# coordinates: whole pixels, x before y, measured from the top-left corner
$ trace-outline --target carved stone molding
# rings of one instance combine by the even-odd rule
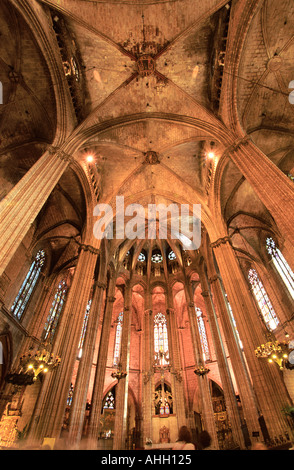
[[[213,248],[219,247],[222,244],[230,243],[231,245],[231,241],[229,236],[224,236],[226,237],[220,238],[214,242],[209,245]]]
[[[183,380],[181,371],[177,369],[176,369],[171,372],[175,377],[175,378],[180,384],[182,381]]]
[[[148,151],[144,154],[145,156],[145,158],[144,163],[147,164],[151,165],[158,164],[160,163],[158,153],[154,151]]]
[[[213,283],[219,280],[219,276],[217,275],[215,275],[211,277],[210,276],[209,281],[211,283]]]
[[[62,151],[58,151],[56,155],[57,155],[57,157],[61,159],[63,161],[69,162],[70,164],[75,162],[75,160],[72,156],[61,150]]]
[[[206,298],[210,296],[208,295],[210,295],[208,291],[202,291],[201,293],[202,297]]]
[[[144,315],[147,316],[151,316],[153,312],[152,309],[148,309],[144,311]]]
[[[98,255],[100,252],[100,250],[96,248],[92,247],[94,246],[83,244],[81,244],[77,242],[82,250],[86,251],[90,251],[88,252]]]
[[[97,282],[94,282],[94,287],[100,288],[104,290],[106,289],[106,284],[99,281],[95,281]]]

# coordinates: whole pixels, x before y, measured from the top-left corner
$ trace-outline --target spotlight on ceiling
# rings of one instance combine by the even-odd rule
[[[90,155],[87,155],[86,159],[88,163],[92,163],[94,159],[93,155],[89,154]]]
[[[209,159],[213,159],[215,156],[214,148],[215,146],[215,142],[210,142],[210,148],[207,153],[207,155]]]

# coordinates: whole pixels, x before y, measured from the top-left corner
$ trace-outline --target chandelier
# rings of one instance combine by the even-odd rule
[[[200,365],[196,370],[195,368],[194,373],[198,376],[202,376],[200,377],[204,378],[204,376],[210,372],[210,369],[207,368],[202,365]]]
[[[117,372],[113,372],[111,375],[111,376],[119,381],[123,378],[125,378],[127,375],[127,373],[122,371],[122,366],[120,362],[118,365],[118,367]]]
[[[287,365],[289,354],[291,351],[289,348],[289,343],[285,341],[284,342],[280,342],[276,340],[270,340],[264,344],[262,344],[256,348],[255,352],[256,358],[264,358],[268,359],[268,362],[271,363],[275,362],[281,370]]]
[[[7,375],[6,380],[8,382],[17,385],[30,385],[36,382],[37,379],[40,374],[45,374],[51,371],[59,365],[61,361],[60,357],[52,353],[47,349],[45,344],[42,344],[43,348],[38,349],[34,354],[32,346],[29,350],[28,353],[24,354],[20,357],[19,369],[18,372]]]

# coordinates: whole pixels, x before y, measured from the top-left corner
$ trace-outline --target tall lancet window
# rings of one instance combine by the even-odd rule
[[[44,340],[48,339],[52,340],[56,330],[61,312],[63,308],[66,297],[67,291],[67,285],[65,280],[61,280],[59,284],[52,303],[47,320],[45,324],[43,335]]]
[[[294,274],[283,255],[276,245],[275,241],[271,238],[267,238],[266,243],[266,247],[269,254],[271,255],[274,265],[282,279],[288,290],[294,300]]]
[[[237,327],[236,323],[231,306],[227,298],[227,294],[225,294],[226,299],[228,308],[233,324],[236,334],[239,344],[240,347],[243,352],[243,345],[241,340],[240,337]]]
[[[275,329],[279,323],[279,321],[262,283],[258,276],[258,275],[255,269],[250,269],[248,273],[248,278],[251,285],[253,293],[257,302],[259,309],[265,322],[267,327],[271,330]]]
[[[169,355],[168,340],[167,323],[165,315],[161,313],[157,313],[154,318],[154,349],[156,357],[159,361],[159,365],[165,365],[169,364]]]
[[[201,309],[197,307],[195,307],[197,318],[198,328],[200,336],[201,344],[203,355],[204,362],[210,360],[210,355],[207,337],[206,330]]]
[[[36,255],[25,278],[16,298],[11,308],[11,311],[16,318],[20,320],[35,287],[37,282],[43,265],[45,261],[45,254],[44,250],[39,250]]]
[[[122,330],[123,320],[123,312],[121,312],[118,317],[117,321],[116,334],[115,339],[114,354],[113,365],[117,366],[119,364],[121,345]]]
[[[92,301],[91,298],[88,302],[86,309],[81,334],[79,342],[78,351],[78,358],[81,358],[82,356],[82,351],[84,343],[86,331],[88,323],[89,315]]]

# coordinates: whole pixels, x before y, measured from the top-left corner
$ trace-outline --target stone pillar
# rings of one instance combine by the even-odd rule
[[[227,303],[225,299],[221,282],[218,276],[214,275],[209,279],[211,288],[220,317],[220,321],[227,343],[228,352],[241,400],[245,423],[249,433],[250,437],[252,437],[252,433],[256,431],[260,432],[260,428],[258,420],[259,412],[259,407],[252,386],[251,380],[249,376],[246,364],[243,356],[229,311]]]
[[[252,297],[228,237],[224,237],[211,244],[214,250],[215,256],[229,301],[233,311],[239,333],[243,344],[244,350],[255,392],[258,399],[261,411],[264,418],[271,438],[277,437],[281,435],[285,436],[285,432],[289,433],[289,427],[285,416],[281,411],[284,406],[291,403],[288,393],[279,371],[275,364],[270,364],[265,360],[257,359],[254,352],[257,346],[265,342],[264,332],[266,328],[262,324],[257,313]],[[241,382],[240,387],[244,387]]]
[[[82,328],[85,312],[93,282],[94,273],[98,252],[92,247],[84,246],[81,250],[72,283],[63,312],[60,319],[52,352],[58,354],[61,358],[61,362],[58,368],[46,375],[39,398],[39,402],[35,412],[35,425],[31,427],[30,437],[38,440],[44,437],[59,438],[63,423],[65,409],[74,367],[77,356],[79,339]]]
[[[70,410],[69,431],[68,438],[71,445],[78,445],[82,437],[86,406],[87,399],[87,395],[94,356],[95,347],[99,324],[101,315],[101,311],[104,293],[106,285],[98,281],[94,283],[94,290],[84,342],[83,349],[83,353],[80,362],[74,389],[73,399]]]
[[[52,146],[33,166],[0,203],[0,276],[3,273],[16,251],[21,242],[57,183],[67,167],[73,161],[73,157]]]
[[[204,424],[205,430],[208,431],[212,439],[211,447],[218,450],[219,447],[215,424],[214,413],[207,375],[197,376],[198,387],[201,398],[202,406],[202,417]],[[196,368],[203,366],[201,350],[201,342],[197,322],[195,308],[191,286],[189,284],[186,279],[184,286],[187,303],[187,307],[190,326],[194,357]]]
[[[148,438],[152,439],[152,425],[153,403],[153,371],[152,367],[154,359],[154,345],[153,322],[150,293],[147,293],[145,299],[145,307],[147,307],[144,313],[143,324],[143,359],[142,390],[143,404],[142,408],[143,414],[143,446]]]
[[[210,327],[220,375],[229,421],[231,425],[234,442],[238,444],[242,450],[244,447],[244,437],[241,428],[241,422],[235,393],[227,359],[225,353],[224,347],[221,336],[211,295],[210,288],[205,273],[201,270],[199,274],[202,290],[202,295],[204,299],[207,314]]]
[[[182,367],[181,365],[177,324],[176,318],[175,311],[173,307],[173,302],[172,293],[170,292],[168,296],[168,303],[172,306],[166,309],[167,317],[168,338],[169,344],[169,357],[171,369],[171,376],[173,379],[173,384],[174,388],[173,393],[173,401],[176,415],[177,415],[178,428],[187,424],[186,420],[185,399],[185,395],[183,386]]]
[[[264,153],[249,140],[245,140],[229,149],[229,153],[230,157],[248,181],[260,199],[269,211],[278,225],[285,240],[285,246],[288,253],[292,253],[289,262],[293,270],[294,262],[293,246],[294,244],[294,224],[293,217],[289,216],[293,212],[294,199],[293,183],[283,173]]]
[[[130,358],[131,321],[132,319],[132,297],[130,285],[127,283],[125,291],[124,308],[121,343],[120,364],[121,372],[126,373],[126,377],[119,378],[116,391],[116,403],[115,422],[114,433],[113,450],[125,450],[125,446],[127,435],[127,423],[128,401],[129,368]],[[118,374],[120,371],[118,368]]]
[[[116,276],[110,277],[107,293],[105,309],[100,339],[94,383],[92,395],[90,417],[89,416],[88,436],[89,448],[97,449],[97,441],[100,434],[101,425],[100,420],[103,397],[108,351],[113,307],[115,300],[114,296],[116,284]]]

